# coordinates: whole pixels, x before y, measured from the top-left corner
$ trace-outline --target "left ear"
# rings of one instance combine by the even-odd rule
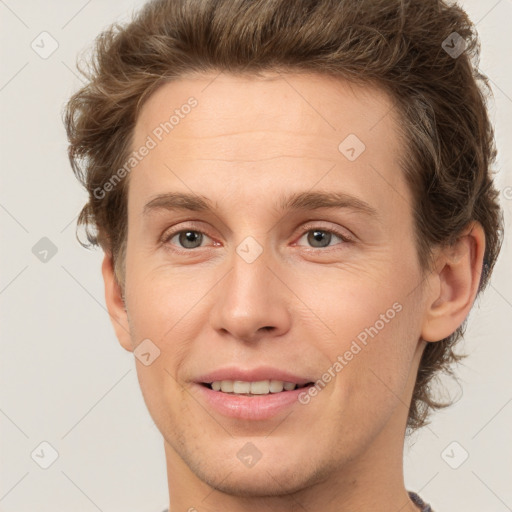
[[[478,291],[482,269],[485,246],[485,233],[480,223],[474,220],[466,229],[453,245],[441,249],[436,258],[435,270],[429,281],[435,285],[430,288],[433,292],[429,298],[421,335],[423,340],[433,342],[441,340],[449,336],[464,322],[472,307]]]

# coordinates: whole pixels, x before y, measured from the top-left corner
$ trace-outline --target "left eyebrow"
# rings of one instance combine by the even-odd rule
[[[378,220],[380,216],[377,210],[369,204],[362,200],[354,196],[345,193],[337,192],[304,192],[292,194],[287,196],[281,196],[278,204],[281,210],[312,210],[324,208],[329,208],[350,209],[365,214]]]
[[[324,208],[329,208],[348,209],[365,214],[378,220],[380,217],[376,209],[364,201],[354,196],[345,193],[335,192],[301,192],[288,195],[284,195],[279,198],[275,208],[282,211],[313,210]],[[165,210],[212,211],[216,209],[207,197],[186,193],[171,192],[158,195],[152,199],[144,206],[143,215],[149,215],[152,211]]]

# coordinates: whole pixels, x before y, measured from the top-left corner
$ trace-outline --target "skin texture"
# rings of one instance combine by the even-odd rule
[[[137,149],[161,122],[193,96],[199,103],[133,170],[129,176],[125,303],[114,277],[110,255],[104,255],[103,272],[107,304],[120,344],[132,352],[142,340],[150,339],[161,352],[149,367],[136,360],[138,376],[147,407],[163,436],[168,472],[171,511],[293,511],[297,510],[406,512],[417,510],[408,497],[403,483],[403,442],[408,409],[421,354],[427,342],[435,342],[452,333],[466,318],[476,295],[485,244],[482,227],[474,222],[455,246],[436,250],[436,267],[423,276],[414,245],[411,197],[397,162],[405,147],[399,138],[391,100],[380,90],[318,75],[268,73],[262,78],[215,73],[189,76],[162,86],[144,104],[135,129],[132,147]],[[198,393],[195,381],[201,374],[229,365],[245,369],[267,365],[319,380],[365,328],[372,326],[395,304],[401,308],[307,405],[297,403],[269,420],[253,421],[229,418],[209,409]],[[276,206],[279,197],[292,192],[343,192],[368,203],[377,213],[376,217],[344,207],[281,212]],[[212,200],[214,211],[158,210],[144,216],[144,205],[159,194],[170,192],[192,193]],[[350,134],[356,134],[367,149],[352,162],[337,147]],[[249,235],[262,247],[262,254],[250,264],[236,253],[237,246]],[[158,241],[172,229],[204,233],[192,250],[177,235],[163,243]],[[236,453],[250,441],[262,456],[250,469],[241,463]],[[327,240],[315,244],[311,230],[326,230]],[[351,241],[327,234],[334,228]]]

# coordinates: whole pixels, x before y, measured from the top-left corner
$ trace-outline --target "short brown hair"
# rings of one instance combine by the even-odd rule
[[[338,77],[362,84],[374,84],[388,92],[402,121],[400,130],[408,154],[401,167],[412,192],[418,256],[423,270],[430,269],[433,246],[452,244],[471,221],[480,221],[485,232],[486,245],[479,293],[486,286],[502,243],[503,220],[491,174],[496,155],[493,130],[487,113],[488,79],[478,71],[480,46],[475,27],[460,7],[438,0],[155,0],[147,3],[128,25],[115,24],[98,36],[89,68],[81,71],[88,83],[70,99],[65,112],[65,121],[69,142],[69,155],[73,171],[89,193],[89,200],[81,212],[77,226],[85,226],[88,240],[112,255],[119,284],[124,284],[124,257],[127,229],[127,179],[100,199],[95,193],[124,163],[129,153],[135,123],[144,101],[164,82],[191,72],[220,71],[251,74],[267,71],[313,72]],[[414,429],[426,424],[429,409],[448,406],[435,400],[432,393],[432,379],[440,371],[451,373],[451,364],[463,357],[453,351],[453,345],[464,333],[466,321],[453,334],[439,342],[427,344],[421,360],[408,418],[408,427]],[[459,56],[450,48],[464,49]]]

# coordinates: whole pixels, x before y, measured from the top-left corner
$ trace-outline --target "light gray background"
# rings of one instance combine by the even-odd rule
[[[75,219],[86,197],[73,176],[66,155],[67,142],[60,115],[67,99],[81,84],[74,70],[77,54],[90,45],[96,35],[111,22],[127,20],[133,10],[143,4],[143,0],[70,0],[66,1],[0,0],[1,73],[0,77],[1,161],[0,215],[2,253],[0,271],[1,340],[0,377],[0,512],[108,511],[159,512],[167,505],[167,487],[162,438],[147,412],[138,385],[133,357],[118,344],[105,309],[100,267],[102,252],[84,250],[75,239]],[[503,512],[512,510],[512,445],[511,441],[512,391],[510,384],[512,293],[510,242],[506,239],[491,285],[470,316],[466,339],[460,346],[472,354],[458,370],[462,388],[446,380],[447,387],[462,398],[455,406],[434,416],[432,424],[413,436],[407,443],[405,466],[407,488],[417,491],[433,505],[436,512]],[[481,68],[491,78],[495,96],[492,116],[496,126],[500,174],[497,181],[508,227],[512,211],[512,73],[510,68],[512,0],[464,0],[463,4],[477,25],[483,46]],[[58,49],[45,60],[31,48],[31,43],[45,30],[58,42]],[[59,251],[44,264],[31,251],[41,237],[48,237]],[[50,453],[38,446],[45,440],[59,452],[59,458],[46,470],[37,465]],[[470,457],[457,469],[450,468],[460,462],[466,451]]]

